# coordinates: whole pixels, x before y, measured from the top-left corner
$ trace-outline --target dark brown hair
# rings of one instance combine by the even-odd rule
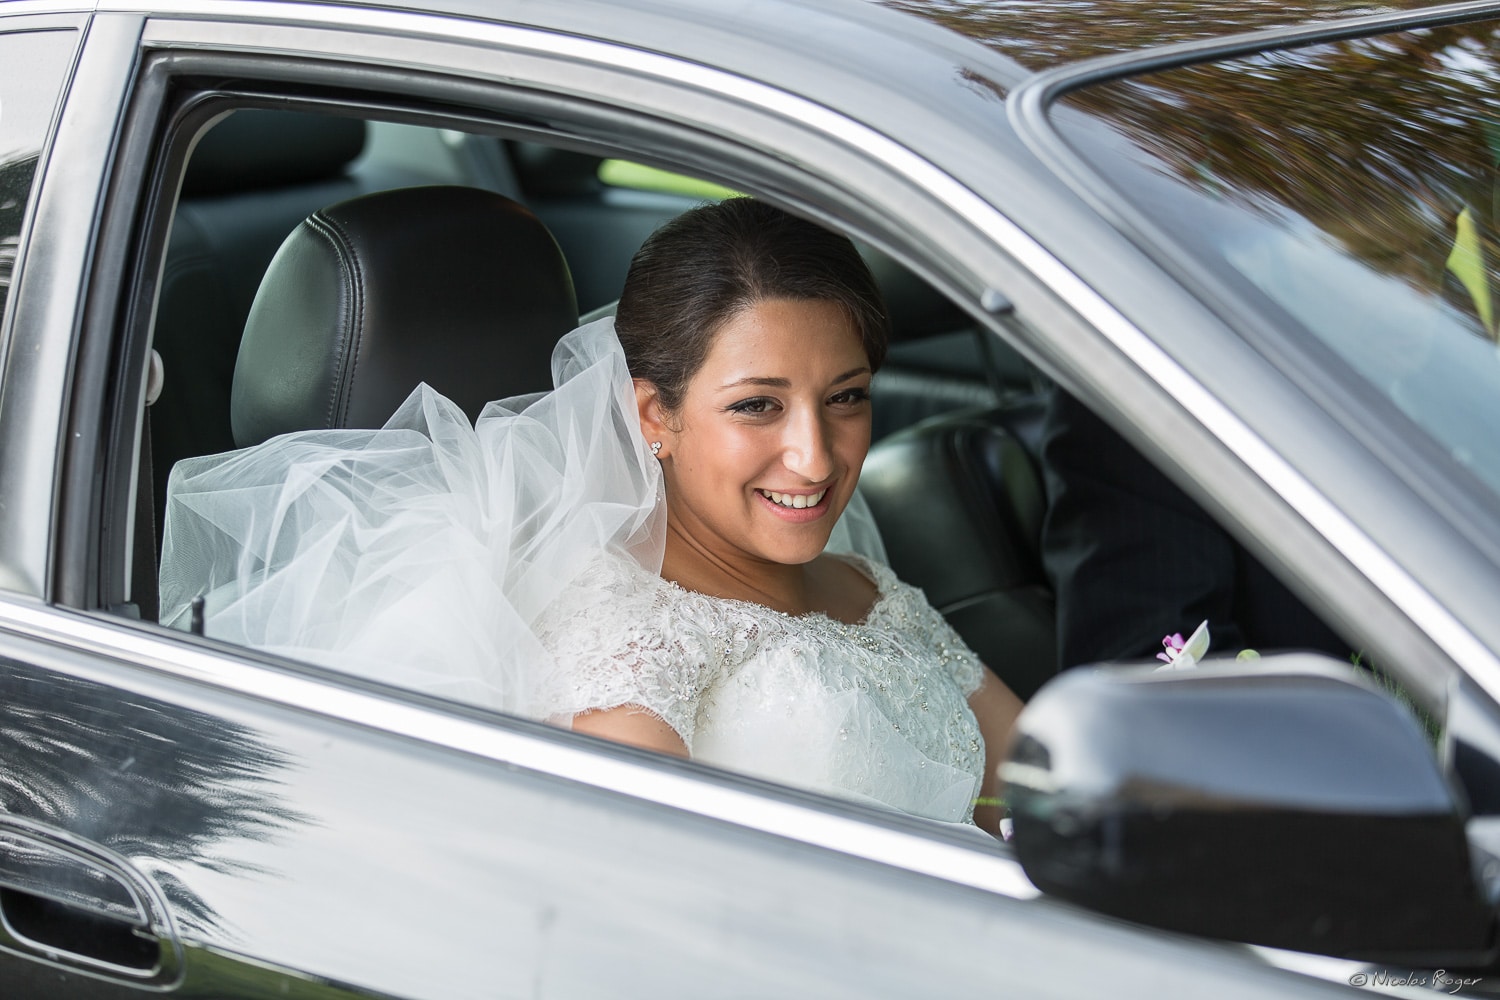
[[[667,223],[647,239],[632,261],[617,309],[616,328],[632,376],[652,383],[668,412],[679,408],[688,383],[702,365],[719,329],[741,311],[767,299],[822,300],[840,303],[856,326],[873,372],[884,362],[890,326],[882,296],[866,264],[849,239],[760,201],[741,197],[690,210]]]

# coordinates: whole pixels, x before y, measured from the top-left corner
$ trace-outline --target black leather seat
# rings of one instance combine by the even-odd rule
[[[440,186],[385,190],[317,210],[290,233],[272,259],[250,309],[233,374],[230,411],[235,445],[247,448],[289,431],[381,427],[421,381],[445,395],[474,419],[490,400],[548,389],[551,385],[551,354],[558,340],[578,323],[571,272],[551,234],[529,209],[502,195],[472,187]]]
[[[247,314],[269,261],[290,230],[315,209],[367,191],[348,169],[366,144],[366,123],[361,120],[277,111],[244,110],[225,118],[201,138],[185,173],[162,278],[152,345],[163,358],[165,377],[161,394],[151,411],[156,510],[163,508],[168,473],[178,459],[232,449],[229,401],[236,355]]]
[[[884,438],[871,449],[859,485],[880,526],[892,566],[902,579],[920,587],[971,647],[1021,698],[1027,698],[1056,671],[1056,626],[1052,594],[1041,564],[1040,535],[1047,502],[1035,455],[1043,408],[1039,400],[1000,408],[960,410],[928,419]]]
[[[445,186],[379,192],[320,209],[292,231],[272,260],[250,311],[234,372],[232,419],[235,444],[247,447],[289,430],[381,426],[419,382],[425,382],[460,405],[472,420],[491,399],[550,388],[550,355],[558,339],[577,324],[576,300],[568,267],[550,233],[528,209],[507,197],[479,189]]]
[[[349,117],[284,110],[240,109],[221,120],[201,137],[186,168],[162,276],[153,343],[164,362],[163,391],[151,411],[156,510],[162,509],[168,473],[175,462],[186,457],[221,452],[234,447],[229,400],[239,343],[252,302],[270,260],[289,232],[316,209],[367,193],[400,187],[452,182],[452,167],[410,156],[366,158],[367,147],[380,144],[376,133],[365,121]]]

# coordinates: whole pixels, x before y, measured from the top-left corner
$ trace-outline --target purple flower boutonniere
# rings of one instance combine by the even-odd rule
[[[1158,670],[1184,669],[1193,667],[1207,652],[1210,640],[1207,620],[1204,620],[1185,641],[1180,633],[1165,636],[1162,641],[1163,652],[1157,654],[1157,658],[1165,664]]]

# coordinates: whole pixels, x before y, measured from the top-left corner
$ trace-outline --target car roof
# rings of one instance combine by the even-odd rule
[[[794,93],[815,94],[824,104],[880,127],[889,124],[902,133],[913,120],[930,126],[930,109],[941,106],[949,135],[968,134],[1004,151],[1016,145],[1003,107],[1009,92],[1040,71],[1094,57],[1255,30],[1293,29],[1308,22],[1438,6],[1427,0],[1237,0],[1209,5],[1197,0],[992,0],[956,5],[938,0],[643,0],[516,0],[504,3],[485,0],[291,0],[294,5],[437,14],[598,39],[723,69],[750,80],[766,80]],[[152,4],[124,0],[92,0],[95,9],[151,10]],[[944,144],[915,143],[936,162],[946,161]],[[194,13],[213,13],[214,2],[189,3]],[[181,4],[163,0],[161,9],[172,12]],[[890,106],[892,94],[906,97],[899,107]],[[287,5],[266,3],[269,14]]]
[[[1006,99],[1013,90],[1042,71],[1101,56],[1145,52],[1161,46],[1249,32],[1291,31],[1308,23],[1443,6],[1427,0],[1236,0],[1208,5],[1196,0],[1005,0],[958,4],[935,0],[575,0],[569,2],[470,0],[293,0],[298,4],[438,14],[601,40],[713,67],[797,94],[816,95],[819,103],[890,134],[980,190],[995,172],[995,159],[1030,158],[1008,119]],[[990,162],[965,162],[972,148],[986,147]],[[933,119],[933,108],[942,108],[941,123]]]
[[[957,59],[1007,89],[1034,72],[1100,56],[1145,51],[1160,46],[1258,31],[1270,31],[1373,14],[1440,7],[1431,0],[1236,0],[1206,4],[1199,0],[992,0],[981,3],[956,4],[935,0],[760,0],[752,5],[734,0],[573,0],[565,5],[538,1],[499,5],[490,0],[422,0],[418,2],[374,3],[363,0],[292,0],[301,3],[426,12],[513,24],[534,24],[586,36],[605,37],[676,55],[696,55],[726,66],[733,62],[731,52],[704,51],[699,31],[818,53],[834,61],[881,66],[884,71],[901,76],[906,67],[872,60],[868,46],[876,39]]]

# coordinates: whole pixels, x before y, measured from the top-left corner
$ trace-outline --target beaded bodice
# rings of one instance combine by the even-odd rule
[[[550,700],[554,716],[633,704],[660,717],[680,735],[694,758],[789,784],[880,803],[911,813],[952,821],[968,820],[984,764],[984,746],[966,698],[980,685],[983,666],[918,589],[900,582],[886,566],[850,558],[876,585],[879,595],[864,621],[850,626],[820,614],[791,616],[757,604],[689,592],[623,559],[600,560],[540,623],[541,639],[558,660],[560,683]]]

